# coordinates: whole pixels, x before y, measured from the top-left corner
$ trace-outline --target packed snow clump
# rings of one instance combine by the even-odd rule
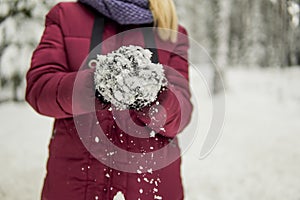
[[[97,62],[94,76],[95,88],[98,94],[98,97],[104,99],[102,100],[112,103],[118,110],[131,109],[139,109],[146,106],[155,101],[160,90],[167,85],[167,80],[165,76],[163,67],[160,63],[156,64],[151,62],[152,53],[148,50],[138,46],[129,45],[131,46],[123,46],[109,54],[105,55],[98,55],[96,62]]]

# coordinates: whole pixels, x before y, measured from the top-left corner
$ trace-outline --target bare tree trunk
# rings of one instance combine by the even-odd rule
[[[296,30],[296,36],[295,40],[299,42],[296,43],[297,44],[296,49],[296,57],[297,63],[295,64],[300,65],[300,46],[299,41],[300,37],[300,26],[298,23],[298,26]],[[300,7],[300,0],[297,1],[298,7],[299,9]],[[300,13],[298,13],[299,21],[300,24]]]
[[[2,67],[1,62],[2,64],[1,60],[3,53],[3,52],[6,47],[5,43],[6,39],[6,36],[4,31],[3,30],[1,34],[2,40],[2,44],[0,44],[0,98],[1,96],[1,92],[3,88],[2,87],[2,79],[3,81],[2,72]]]
[[[288,53],[288,37],[289,23],[287,11],[287,1],[285,0],[280,0],[278,4],[279,8],[279,15],[281,20],[280,23],[280,30],[282,34],[282,36],[280,39],[280,56],[281,60],[280,67],[283,67],[288,65],[288,59],[287,61]]]
[[[220,44],[219,32],[220,18],[220,1],[218,0],[211,0],[207,2],[208,4],[207,8],[208,10],[209,16],[207,19],[206,24],[207,32],[207,36],[209,39],[209,52],[211,57],[213,61],[211,64],[211,68],[212,68],[214,72],[213,81],[213,93],[215,94],[219,93],[222,87],[222,81],[220,77],[222,74],[221,70],[218,70],[218,56]],[[214,65],[216,64],[217,66]]]

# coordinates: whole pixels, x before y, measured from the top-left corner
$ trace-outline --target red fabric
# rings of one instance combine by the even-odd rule
[[[49,145],[49,157],[47,165],[47,172],[41,199],[46,200],[66,200],[70,199],[77,200],[104,199],[112,199],[116,191],[122,191],[127,199],[154,199],[154,195],[158,195],[168,200],[176,200],[183,199],[183,192],[180,174],[180,165],[181,159],[179,158],[169,165],[152,173],[139,174],[135,173],[120,172],[104,165],[95,158],[96,153],[102,152],[107,146],[106,142],[101,147],[94,146],[89,136],[99,134],[96,126],[101,126],[107,136],[115,145],[132,152],[137,152],[152,147],[158,149],[165,145],[169,144],[170,138],[174,138],[175,146],[171,152],[166,152],[161,159],[165,160],[174,156],[179,156],[180,152],[177,141],[175,137],[189,122],[192,110],[188,81],[188,73],[187,52],[189,45],[186,37],[180,36],[176,44],[161,41],[156,35],[156,44],[158,48],[166,47],[170,51],[158,50],[159,60],[164,66],[169,66],[180,73],[174,73],[166,68],[167,77],[170,85],[174,86],[177,96],[168,89],[160,94],[158,98],[161,106],[165,108],[166,119],[161,108],[155,117],[161,121],[166,121],[164,127],[165,131],[161,131],[158,126],[149,124],[150,120],[147,116],[148,108],[137,111],[131,111],[130,115],[135,124],[146,125],[145,130],[152,129],[159,133],[155,138],[145,139],[128,135],[120,129],[113,118],[112,114],[108,109],[110,105],[95,100],[93,84],[93,69],[78,70],[89,52],[89,48],[94,16],[90,9],[79,3],[60,3],[53,8],[46,17],[46,27],[40,42],[33,54],[30,68],[27,74],[27,80],[26,99],[33,108],[41,114],[55,118],[52,138]],[[123,35],[123,41],[114,41],[102,47],[102,53],[105,54],[123,45],[133,44],[143,46],[143,37],[140,32],[135,35]],[[103,37],[106,39],[117,33],[135,27],[131,26],[121,26],[112,21],[107,20]],[[86,123],[81,131],[87,131],[87,137],[80,138],[73,115],[79,116],[83,123]],[[159,178],[161,182],[158,188],[159,192],[155,193],[152,185],[144,181],[138,182],[138,177],[152,179]],[[77,83],[80,98],[72,98],[75,79]],[[95,149],[95,153],[87,150],[83,143],[89,143]],[[184,28],[180,26],[178,31],[185,35],[187,34]],[[129,119],[125,115],[122,122],[125,126]],[[91,113],[94,108],[92,102],[95,102],[96,114]],[[111,178],[105,177],[108,172]],[[184,105],[184,109],[180,109],[180,105]],[[99,120],[99,125],[93,123]],[[144,193],[138,192],[142,188]]]

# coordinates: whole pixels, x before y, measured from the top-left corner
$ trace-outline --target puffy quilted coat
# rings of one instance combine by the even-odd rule
[[[44,183],[41,200],[91,200],[98,199],[105,200],[112,199],[117,192],[121,191],[127,200],[149,200],[155,199],[178,200],[183,199],[183,190],[180,172],[180,150],[175,136],[188,124],[192,110],[188,81],[188,64],[187,60],[188,42],[187,38],[179,35],[177,43],[163,42],[155,33],[155,42],[158,49],[159,62],[176,70],[178,74],[165,70],[170,85],[174,86],[177,94],[167,89],[159,94],[158,100],[164,109],[157,114],[158,121],[166,121],[161,129],[151,125],[147,108],[138,111],[130,109],[130,115],[125,115],[121,112],[117,113],[121,120],[117,123],[108,103],[103,103],[96,99],[93,84],[93,69],[84,66],[80,69],[89,52],[91,38],[95,15],[91,9],[77,2],[61,3],[52,8],[46,17],[45,29],[40,42],[33,54],[30,68],[27,74],[27,82],[26,99],[29,103],[38,113],[55,118],[52,137],[49,146],[49,157],[47,165],[47,173]],[[123,34],[121,39],[102,45],[102,53],[105,54],[123,45],[135,44],[144,47],[144,38],[140,31],[136,31],[129,34]],[[122,26],[113,21],[106,19],[103,35],[104,40],[120,32],[135,28],[139,26]],[[156,131],[156,136],[142,138],[134,136],[134,129],[123,130],[127,125],[128,121],[133,122],[147,132]],[[160,154],[146,158],[145,154],[166,147]],[[122,149],[128,152],[125,156],[113,157],[113,154],[117,154],[116,148]],[[78,90],[82,100],[75,100],[73,90]],[[131,152],[138,153],[139,159],[134,161]],[[186,30],[179,25],[179,32],[186,36]],[[104,134],[99,133],[100,127]],[[129,130],[132,134],[127,134]],[[88,106],[90,102],[92,106]]]

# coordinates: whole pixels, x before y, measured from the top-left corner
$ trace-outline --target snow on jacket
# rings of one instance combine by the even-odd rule
[[[117,192],[121,191],[127,200],[139,199],[144,200],[156,199],[177,200],[183,199],[183,190],[180,173],[180,151],[176,136],[189,122],[192,108],[188,83],[188,64],[187,59],[188,41],[186,37],[179,37],[177,43],[164,42],[155,34],[155,40],[158,50],[159,62],[172,68],[179,72],[182,76],[166,71],[169,83],[176,85],[180,95],[179,99],[171,92],[167,90],[158,96],[158,100],[165,110],[167,116],[163,131],[150,138],[137,138],[127,134],[118,127],[110,110],[110,106],[95,99],[93,81],[93,70],[89,69],[78,70],[89,52],[93,24],[95,15],[91,10],[82,4],[73,2],[57,4],[46,16],[46,26],[40,42],[33,54],[31,66],[27,74],[27,80],[26,99],[38,113],[55,118],[52,138],[49,145],[49,157],[47,165],[47,172],[41,198],[45,200],[77,200],[112,199]],[[104,164],[94,155],[101,154],[106,155],[106,150],[113,145],[96,141],[91,135],[96,134],[100,125],[106,135],[114,145],[131,152],[147,152],[154,151],[169,144],[172,138],[172,148],[167,150],[158,158],[154,158],[155,162],[160,163],[172,158],[176,158],[174,162],[158,170],[140,173],[125,172]],[[118,33],[136,27],[131,25],[122,26],[107,18],[103,35],[104,40]],[[136,32],[135,35],[123,35],[123,40],[119,46],[130,44],[144,46],[144,39],[142,33]],[[131,111],[130,116],[135,123],[141,125],[149,125],[149,120],[146,109],[139,111]],[[78,90],[82,92],[84,102],[74,102],[72,97],[75,79],[80,82]],[[81,119],[84,124],[82,131],[86,131],[86,138],[78,133],[78,129],[75,125],[77,119]],[[105,44],[102,48],[103,55],[117,48]],[[92,113],[86,102],[95,101],[96,113]],[[98,149],[94,151],[86,148],[86,141]],[[186,35],[186,30],[179,25],[179,32]],[[163,46],[167,46],[170,51],[159,50]],[[125,161],[115,160],[116,164],[129,161],[125,159]],[[185,109],[180,109],[180,100]],[[182,114],[188,117],[181,119]],[[74,115],[79,116],[75,121]],[[72,112],[76,107],[76,113]],[[155,126],[150,128],[155,130]]]

